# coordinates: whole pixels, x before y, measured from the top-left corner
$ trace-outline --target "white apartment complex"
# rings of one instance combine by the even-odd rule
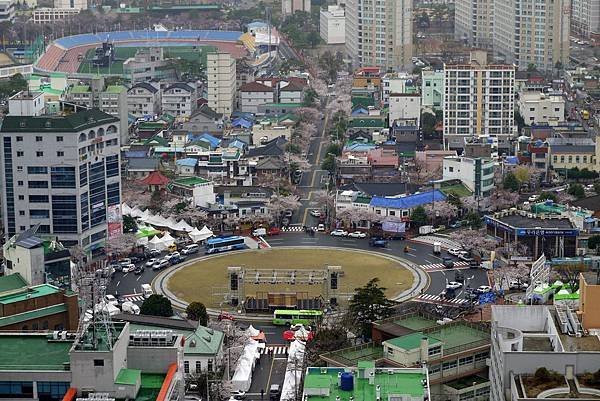
[[[443,159],[443,180],[459,180],[476,196],[488,197],[494,188],[494,160],[490,159],[453,156],[448,156]]]
[[[85,10],[88,8],[88,4],[87,0],[54,0],[54,8],[61,8],[65,9],[67,8],[81,10]]]
[[[494,0],[493,11],[494,18],[493,25],[493,47],[495,56],[502,58],[507,64],[515,64],[520,69],[526,69],[530,64],[534,64],[540,71],[552,71],[558,61],[564,66],[569,64],[570,5],[570,0]]]
[[[344,8],[337,5],[329,5],[327,10],[321,9],[320,14],[320,37],[328,44],[341,44],[345,43],[345,13]]]
[[[130,114],[138,118],[146,116],[151,116],[160,114],[161,108],[161,94],[160,89],[149,83],[141,82],[133,85],[127,92],[127,106],[129,114]]]
[[[170,85],[163,90],[162,95],[162,109],[163,113],[168,113],[174,116],[178,116],[189,117],[193,114],[197,107],[197,91],[193,84],[179,82]]]
[[[444,102],[443,106],[444,114],[444,145],[446,149],[464,149],[464,139],[469,138],[495,137],[500,148],[509,147],[508,140],[516,134],[516,128],[514,123],[515,79],[515,67],[511,65],[503,65],[487,64],[485,51],[472,52],[470,64],[444,65]]]
[[[536,92],[524,92],[519,94],[519,98],[517,102],[517,106],[520,113],[524,120],[525,124],[529,125],[538,124],[548,124],[554,126],[565,120],[565,101],[562,95],[552,95]]]
[[[378,66],[387,69],[398,70],[401,66],[410,64],[413,53],[412,44],[413,40],[412,33],[413,0],[382,0],[378,1],[366,0],[347,0],[346,5],[346,51],[355,66]]]
[[[206,72],[208,83],[208,104],[211,109],[227,118],[231,115],[234,110],[234,105],[236,90],[236,61],[229,53],[209,53],[207,56],[207,65]]]
[[[572,4],[571,15],[571,33],[584,38],[589,38],[591,33],[595,33],[600,32],[600,0],[571,0]]]
[[[52,8],[43,7],[33,10],[32,18],[34,23],[43,24],[66,19],[72,16],[79,14],[80,10],[72,8]]]
[[[471,47],[476,47],[486,49],[492,49],[493,4],[493,0],[456,0],[455,5],[455,40],[464,42]]]

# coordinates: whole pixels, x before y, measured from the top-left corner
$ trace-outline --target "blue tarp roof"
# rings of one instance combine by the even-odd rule
[[[351,116],[355,116],[364,114],[368,114],[368,109],[365,108],[361,106],[358,106],[351,112]]]
[[[370,205],[372,207],[380,207],[400,209],[411,209],[421,205],[427,204],[433,201],[443,201],[447,198],[440,190],[436,190],[434,191],[429,191],[397,198],[383,197],[374,196],[371,200]]]
[[[181,159],[176,161],[176,164],[180,166],[192,167],[196,166],[197,162],[197,159],[193,158],[184,158],[186,159]]]
[[[377,146],[373,144],[355,143],[351,143],[353,144],[346,145],[344,148],[345,151],[364,152],[368,151],[377,147]]]
[[[231,148],[234,148],[243,149],[247,146],[245,142],[244,142],[240,140],[236,139],[231,142],[230,142],[228,146]]]
[[[147,157],[147,152],[145,151],[127,151],[123,154],[127,158],[143,158]]]
[[[208,141],[210,145],[213,149],[214,148],[218,147],[221,142],[221,139],[215,137],[207,133],[203,133],[200,137],[199,139],[202,140]]]
[[[515,165],[519,163],[518,158],[517,156],[509,156],[505,158],[505,163],[508,164],[513,164]]]
[[[233,120],[231,124],[235,127],[250,128],[253,126],[253,122],[244,118],[240,117]]]

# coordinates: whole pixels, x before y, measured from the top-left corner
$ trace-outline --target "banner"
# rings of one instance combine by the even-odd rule
[[[382,225],[382,229],[387,232],[401,233],[405,233],[406,229],[406,223],[404,222],[392,221],[384,221]]]
[[[122,233],[122,218],[121,205],[118,204],[107,207],[108,234],[108,238],[114,238]]]

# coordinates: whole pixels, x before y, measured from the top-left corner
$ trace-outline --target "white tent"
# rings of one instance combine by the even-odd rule
[[[296,340],[289,345],[288,358],[284,380],[282,387],[280,401],[286,401],[296,399],[296,395],[300,390],[299,386],[301,382],[303,361],[305,356],[305,351],[306,345],[302,341]]]
[[[251,325],[247,328],[246,333],[249,337],[254,337],[260,334],[260,330],[257,329],[252,326],[254,325]]]
[[[161,240],[165,246],[166,248],[174,243],[174,239],[168,232],[164,234],[164,235],[161,239]]]
[[[256,360],[260,357],[259,348],[264,347],[264,344],[260,344],[254,340],[250,340],[250,342],[245,346],[242,354],[238,360],[237,364],[231,383],[233,391],[249,391],[252,379],[252,373]]]
[[[168,229],[176,230],[177,223],[174,218],[170,216],[166,219],[165,220],[166,227],[170,228]]]
[[[194,227],[190,226],[188,223],[183,220],[180,220],[176,225],[174,229],[174,230],[179,231],[192,232],[194,229]]]
[[[137,245],[139,246],[143,246],[149,243],[148,237],[140,237],[136,242]]]
[[[202,230],[198,230],[197,228],[194,228],[193,231],[188,234],[192,240],[193,242],[197,242],[205,240],[213,235],[213,232],[205,226],[204,226]]]
[[[131,213],[132,209],[125,203],[122,203],[122,215],[131,215]]]
[[[149,209],[145,209],[145,210],[141,212],[140,216],[139,216],[142,221],[147,221],[147,219],[153,215],[150,211]]]
[[[156,227],[167,227],[167,222],[165,218],[164,218],[159,214],[157,214],[149,219],[147,222],[149,224]]]
[[[157,235],[152,238],[148,243],[148,248],[152,250],[155,249],[160,251],[165,250],[166,246],[161,239]]]
[[[138,218],[142,216],[143,213],[137,206],[132,209],[131,209],[130,213],[131,217]]]

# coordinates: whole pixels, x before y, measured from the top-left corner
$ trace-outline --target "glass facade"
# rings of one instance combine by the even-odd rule
[[[33,398],[33,382],[29,381],[0,381],[0,398]]]
[[[53,233],[78,233],[77,210],[77,203],[75,195],[52,195]]]
[[[94,227],[103,223],[106,221],[106,205],[105,168],[104,161],[96,163],[90,164],[89,173],[90,204],[91,208],[91,227]]]
[[[61,188],[76,189],[75,167],[51,167],[51,188]]]
[[[70,382],[37,382],[38,397],[40,401],[58,401],[62,399],[66,393],[70,386]]]

